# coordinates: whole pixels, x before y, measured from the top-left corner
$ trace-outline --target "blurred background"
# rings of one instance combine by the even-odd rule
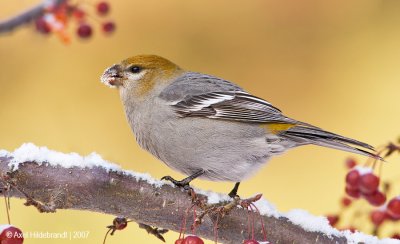
[[[67,28],[73,40],[67,46],[54,35],[46,37],[37,33],[32,24],[0,37],[0,149],[14,150],[26,141],[64,152],[76,152],[86,155],[93,151],[129,170],[149,173],[157,179],[168,174],[178,178],[184,177],[174,172],[139,147],[134,138],[126,121],[117,90],[109,89],[99,82],[99,77],[106,67],[130,56],[138,54],[157,54],[167,58],[187,69],[215,75],[235,82],[250,92],[271,102],[289,116],[340,134],[379,146],[400,136],[400,108],[399,104],[400,78],[400,2],[393,0],[364,1],[270,0],[238,1],[234,0],[206,1],[109,1],[111,8],[110,16],[118,27],[112,36],[104,36],[93,17],[94,36],[85,41],[78,39],[75,34],[76,27],[73,23]],[[309,146],[293,149],[286,154],[275,158],[251,179],[242,183],[239,195],[249,196],[260,192],[282,212],[298,207],[318,216],[339,211],[346,170],[343,163],[350,153]],[[11,199],[11,222],[25,231],[59,232],[68,231],[90,231],[89,238],[80,240],[57,240],[57,243],[100,243],[113,216],[90,212],[59,210],[54,214],[40,214],[32,207],[24,207],[21,200]],[[109,238],[107,243],[159,243],[133,222],[124,230]],[[0,18],[5,18],[38,2],[29,0],[0,1]],[[195,180],[194,185],[200,188],[227,193],[233,184]],[[382,175],[384,179],[399,178],[400,160],[395,157],[383,167]],[[29,239],[25,243],[54,243],[54,239]],[[5,207],[0,205],[0,223],[6,223]],[[177,233],[170,233],[165,236],[169,244],[179,237]],[[88,0],[83,6],[88,9],[93,7],[94,2]],[[352,155],[361,162],[366,158]],[[395,192],[400,192],[399,183]]]

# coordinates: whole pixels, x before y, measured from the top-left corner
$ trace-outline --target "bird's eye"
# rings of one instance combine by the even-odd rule
[[[134,73],[138,73],[143,69],[141,67],[137,66],[132,66],[131,68],[130,66],[130,70],[129,68],[130,72]]]

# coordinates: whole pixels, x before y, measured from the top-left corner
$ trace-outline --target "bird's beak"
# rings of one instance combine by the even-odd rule
[[[101,82],[110,87],[113,88],[121,86],[123,83],[122,69],[120,65],[118,64],[114,64],[114,65],[106,69],[102,75],[100,79],[101,79]]]

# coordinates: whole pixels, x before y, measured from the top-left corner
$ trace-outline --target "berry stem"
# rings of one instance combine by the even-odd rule
[[[105,235],[103,242],[103,244],[107,243],[106,242],[107,237],[109,233],[109,232],[113,229],[109,228]]]
[[[220,214],[217,214],[217,216],[216,221],[214,225],[214,229],[215,243],[217,244],[218,238],[218,226]]]
[[[249,205],[250,211],[251,209],[252,221],[251,220],[252,228],[252,238],[250,239],[254,240],[255,233],[254,228],[255,230],[255,220],[254,211],[251,205]]]
[[[263,219],[259,210],[254,203],[251,203],[251,204],[256,210],[259,215],[262,228],[263,235],[264,237],[264,241],[267,241],[267,237],[264,223]]]
[[[8,194],[5,192],[9,192],[8,191],[7,187],[3,192],[4,199],[6,208],[7,218],[9,226],[11,224],[9,211],[10,209],[9,197],[7,200]]]
[[[181,230],[180,229],[179,239],[184,238],[185,238],[185,234],[186,230],[187,219],[189,212],[193,207],[194,205],[190,206],[192,207],[187,208],[184,215],[183,216]]]
[[[194,205],[193,210],[193,223],[192,234],[195,235],[196,235],[196,226],[197,226],[195,222],[197,217],[196,208]]]
[[[251,225],[250,216],[251,212],[250,214],[250,210],[248,207],[247,211],[248,209],[248,217],[247,215],[248,223],[248,239],[251,239]]]

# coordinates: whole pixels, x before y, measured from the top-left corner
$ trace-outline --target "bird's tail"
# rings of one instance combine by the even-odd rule
[[[295,141],[299,145],[312,144],[327,147],[350,152],[363,155],[381,160],[383,159],[379,155],[375,154],[375,149],[371,145],[349,138],[323,130],[319,128],[315,127],[311,127],[299,125],[280,132],[279,136]]]

